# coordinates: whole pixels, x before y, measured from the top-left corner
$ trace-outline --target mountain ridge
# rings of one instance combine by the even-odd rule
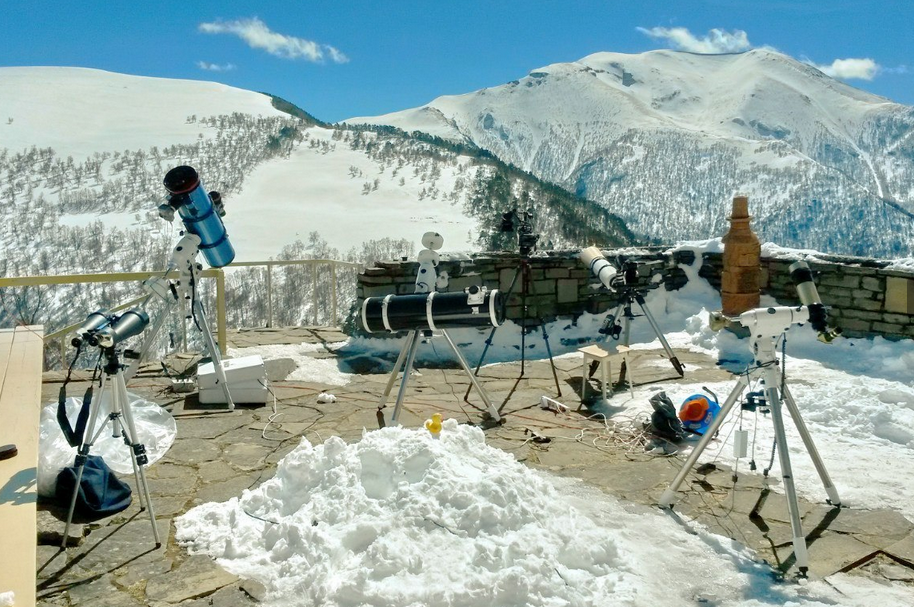
[[[762,236],[785,245],[860,255],[911,255],[914,232],[908,224],[893,232],[895,208],[914,211],[914,110],[833,80],[814,67],[766,48],[737,54],[703,55],[673,51],[652,51],[638,55],[600,52],[574,62],[550,64],[509,83],[465,94],[440,97],[423,106],[377,117],[348,119],[346,123],[392,124],[408,131],[419,130],[455,140],[468,141],[525,170],[603,204],[624,218],[635,231],[665,240],[694,239],[721,233],[726,227],[726,203],[733,194],[750,194]],[[785,210],[810,231],[809,239],[788,224]],[[870,227],[851,226],[832,232],[831,227],[853,220],[871,223]],[[663,204],[660,192],[665,192],[685,214]],[[657,214],[668,219],[656,230]],[[697,178],[691,183],[680,172],[692,173]]]

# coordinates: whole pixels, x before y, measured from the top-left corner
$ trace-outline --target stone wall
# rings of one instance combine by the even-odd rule
[[[485,253],[463,258],[443,259],[437,269],[439,273],[446,271],[450,278],[446,291],[453,292],[475,285],[497,288],[506,294],[517,276],[506,310],[508,319],[519,321],[523,315],[522,296],[523,274],[529,275],[527,290],[527,324],[532,325],[562,317],[574,317],[584,312],[601,313],[617,304],[615,295],[605,290],[578,259],[578,251],[551,251],[529,259],[525,273],[523,260],[517,254]],[[914,338],[914,271],[887,270],[888,263],[870,259],[816,255],[806,259],[814,273],[821,298],[829,308],[833,323],[843,328],[848,336],[882,335],[893,338]],[[608,258],[639,261],[639,285],[676,290],[685,285],[688,279],[679,264],[691,265],[695,260],[695,253],[685,250],[666,255],[661,248],[649,248],[632,255],[629,251],[604,251]],[[358,277],[356,311],[361,309],[363,298],[392,294],[412,294],[419,263],[406,261],[378,262],[375,267],[367,269]],[[762,257],[761,291],[786,305],[799,303],[787,269],[797,258],[779,257]],[[703,253],[699,274],[720,291],[722,258],[721,253]],[[357,323],[351,323],[351,331],[358,332]]]

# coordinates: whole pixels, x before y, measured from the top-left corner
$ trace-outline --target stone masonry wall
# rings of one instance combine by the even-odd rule
[[[823,302],[830,307],[831,321],[853,337],[880,335],[892,338],[914,338],[914,271],[886,270],[888,263],[870,259],[817,255],[815,259],[807,258]],[[572,318],[586,312],[598,314],[618,305],[615,296],[600,285],[578,258],[578,251],[552,251],[528,259],[527,324],[534,325],[561,317]],[[447,271],[450,277],[447,292],[460,291],[472,285],[486,286],[507,293],[517,273],[517,279],[508,301],[507,318],[519,322],[523,314],[522,297],[523,260],[515,253],[483,253],[459,259],[441,260],[437,272]],[[678,251],[670,255],[657,248],[639,250],[637,255],[610,250],[604,251],[608,259],[637,260],[640,264],[639,284],[674,290],[681,288],[688,280],[678,265],[692,265],[695,256],[692,251]],[[356,313],[366,297],[413,294],[418,262],[389,261],[367,269],[358,277]],[[762,257],[761,293],[773,296],[780,304],[791,305],[799,302],[787,268],[797,259]],[[721,253],[703,253],[699,274],[720,291],[722,258]],[[360,325],[352,322],[353,332],[360,332]]]

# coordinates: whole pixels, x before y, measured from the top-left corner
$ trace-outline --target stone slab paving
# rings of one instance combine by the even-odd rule
[[[272,477],[278,461],[304,438],[316,444],[335,434],[350,442],[360,438],[364,429],[378,428],[377,406],[389,374],[358,375],[346,386],[332,388],[336,403],[317,403],[317,395],[329,387],[317,383],[281,381],[291,371],[286,365],[268,365],[278,415],[271,421],[273,406],[238,406],[235,411],[200,406],[194,395],[173,394],[158,362],[145,366],[128,388],[165,407],[177,420],[178,435],[167,455],[146,471],[163,546],[155,548],[148,514],[135,503],[117,516],[71,529],[69,550],[60,552],[64,513],[46,503],[40,517],[37,573],[39,605],[56,606],[96,605],[213,606],[255,605],[263,596],[263,587],[224,572],[208,558],[190,555],[174,541],[173,518],[203,502],[228,500]],[[582,368],[579,356],[565,356],[554,361],[562,395],[558,395],[549,361],[525,361],[522,376],[520,363],[484,367],[478,376],[505,421],[494,425],[479,395],[471,391],[468,403],[462,399],[471,382],[461,369],[418,368],[410,378],[400,420],[406,427],[419,427],[433,412],[484,428],[489,444],[509,452],[529,466],[586,482],[630,503],[653,507],[681,466],[682,458],[646,454],[638,429],[641,421],[626,413],[627,390],[621,385],[603,412],[609,419],[578,408]],[[776,571],[790,576],[795,573],[787,509],[778,478],[764,479],[757,473],[740,473],[734,485],[731,470],[720,468],[691,473],[681,489],[681,498],[669,515],[690,530],[700,525],[745,544]],[[824,504],[802,502],[803,524],[810,546],[811,576],[825,577],[841,570],[914,585],[914,524],[896,512],[830,508]],[[635,351],[630,364],[637,383],[713,382],[731,378],[703,354],[676,351],[687,372],[682,381],[659,351]],[[287,329],[247,330],[229,333],[231,347],[288,343],[333,343],[346,339],[336,328],[298,327]],[[56,401],[62,374],[45,373],[44,402]],[[559,413],[539,407],[542,395],[556,398],[570,408]],[[89,374],[77,372],[68,392],[82,395]],[[389,417],[395,404],[397,383],[384,412]],[[612,358],[613,375],[617,377],[621,359]],[[587,394],[598,395],[598,382],[592,382]]]

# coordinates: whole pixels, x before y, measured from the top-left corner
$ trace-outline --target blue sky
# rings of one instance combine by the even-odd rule
[[[914,3],[910,0],[645,0],[485,1],[481,0],[323,1],[293,0],[266,2],[233,1],[61,2],[2,0],[0,15],[0,66],[55,65],[89,67],[138,75],[209,80],[284,97],[324,120],[335,121],[359,115],[375,115],[421,105],[442,94],[458,94],[505,83],[549,63],[572,61],[598,51],[638,53],[657,48],[709,51],[769,46],[843,76],[850,85],[914,106]]]

